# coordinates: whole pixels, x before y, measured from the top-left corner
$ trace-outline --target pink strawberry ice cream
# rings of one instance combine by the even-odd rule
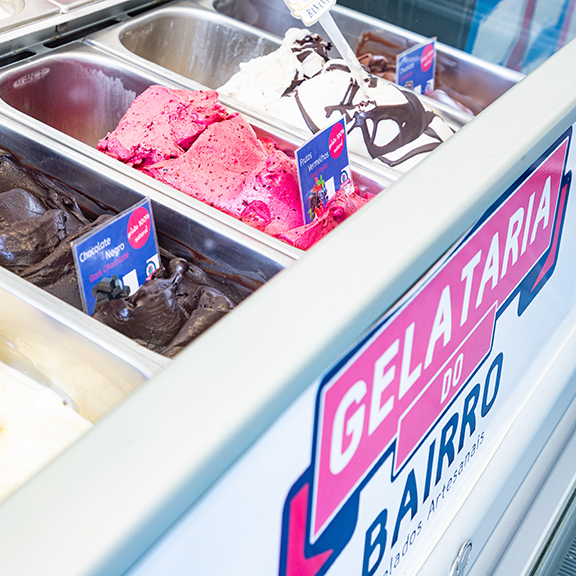
[[[343,190],[339,190],[329,201],[319,217],[315,218],[310,224],[289,230],[282,234],[278,234],[277,237],[292,245],[302,248],[313,245],[317,241],[345,220],[346,218],[368,202],[372,195],[362,196],[356,192],[347,193]]]
[[[138,168],[169,158],[180,156],[206,127],[227,118],[228,114],[226,110],[218,101],[217,92],[210,92],[183,90],[172,90],[162,86],[152,86],[136,99],[122,119],[114,132],[110,133],[98,143],[98,149],[123,162]]]
[[[237,113],[230,114],[218,101],[218,94],[213,91],[172,90],[161,86],[152,86],[137,98],[120,122],[117,128],[98,143],[98,149],[189,195],[202,201],[252,226],[301,249],[307,249],[370,199],[354,191],[349,194],[340,190],[317,215],[313,222],[305,226],[302,202],[299,190],[296,164],[268,138],[259,139],[251,126]]]
[[[303,213],[299,196],[296,168],[293,162],[270,141],[259,140],[249,124],[238,114],[223,121],[213,123],[202,133],[185,153],[178,157],[159,162],[144,169],[146,173],[196,198],[273,235],[303,224]]]

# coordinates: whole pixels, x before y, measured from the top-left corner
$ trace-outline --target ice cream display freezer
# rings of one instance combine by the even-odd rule
[[[229,79],[241,61],[271,52],[282,42],[277,29],[267,31],[260,3],[207,2],[175,2],[131,15],[132,4],[101,6],[61,3],[58,13],[0,31],[0,44],[30,51],[16,62],[0,67],[0,130],[3,148],[68,188],[94,210],[120,211],[146,196],[152,199],[160,243],[165,250],[240,282],[257,279],[258,289],[170,360],[139,345],[4,269],[0,272],[0,359],[48,385],[97,424],[0,504],[0,567],[3,574],[57,576],[223,574],[277,575],[512,574],[545,573],[569,540],[574,482],[576,303],[576,215],[571,190],[575,158],[571,139],[576,116],[576,80],[567,73],[576,57],[576,45],[572,42],[523,79],[492,66],[475,68],[495,77],[490,105],[474,118],[438,104],[437,111],[456,132],[403,176],[368,158],[351,157],[355,182],[376,197],[305,252],[177,191],[96,150],[97,141],[114,128],[133,99],[153,83],[180,89],[214,89]],[[221,100],[230,111],[241,111],[260,137],[273,138],[289,156],[308,136],[231,98]],[[70,23],[98,22],[104,29],[59,43],[46,39],[68,15]],[[177,35],[190,53],[210,42],[205,63],[173,57]],[[444,51],[468,70],[482,63],[448,48]],[[337,8],[344,30],[350,32],[355,12]],[[101,388],[110,402],[99,405]]]

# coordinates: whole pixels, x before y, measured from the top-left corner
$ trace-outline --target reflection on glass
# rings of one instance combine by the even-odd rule
[[[429,37],[437,36],[439,41],[471,53],[481,58],[527,74],[576,36],[576,17],[574,11],[575,0],[358,0],[340,0],[340,4]]]
[[[476,0],[339,0],[338,4],[351,8],[385,21],[428,37],[436,36],[439,41],[460,49],[465,48],[475,10]]]

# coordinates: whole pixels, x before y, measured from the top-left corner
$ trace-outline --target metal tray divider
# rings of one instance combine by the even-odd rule
[[[126,177],[131,181],[136,181],[156,191],[164,197],[169,197],[180,206],[186,206],[213,222],[218,222],[222,231],[227,234],[234,229],[234,239],[243,243],[249,238],[253,241],[266,246],[272,251],[286,256],[292,261],[300,258],[303,252],[248,225],[222,212],[180,192],[96,150],[87,144],[17,110],[0,100],[0,118],[11,119],[56,143],[60,144],[71,154],[80,153],[83,159],[93,160]],[[114,54],[109,54],[92,45],[83,43],[76,43],[57,50],[62,54],[78,49],[106,54],[108,58],[121,62],[123,66],[137,72],[146,73],[146,78],[152,82],[176,88],[198,89],[196,84],[181,76],[167,77],[159,77],[132,63],[120,59]],[[250,116],[247,110],[243,113],[250,124],[265,131],[273,137],[296,147],[305,142],[304,134],[298,131],[294,134],[277,126],[271,125],[267,122]],[[374,181],[382,189],[397,178],[394,171],[376,171],[368,162],[353,155],[352,166],[354,171]],[[10,67],[0,74],[0,80],[5,72],[28,66],[28,63],[21,63]],[[229,110],[237,111],[231,104]],[[58,52],[53,51],[50,57]],[[27,62],[34,62],[35,58]]]
[[[85,40],[90,44],[95,45],[147,69],[152,69],[158,74],[172,80],[183,79],[194,82],[198,85],[206,87],[193,80],[162,67],[133,53],[123,46],[119,38],[122,32],[135,21],[122,22],[104,31],[88,35]],[[217,12],[212,6],[205,3],[198,4],[192,0],[176,0],[160,8],[160,10],[180,9],[201,10],[211,13],[219,20],[228,21],[230,26],[268,39],[280,46],[282,39],[278,36],[271,34],[221,13]],[[420,99],[439,114],[452,127],[457,129],[472,120],[473,116],[423,95],[419,95]],[[259,116],[266,118],[268,122],[277,123],[277,119],[258,111]],[[151,17],[156,11],[139,17],[142,19]],[[294,19],[294,26],[299,28],[298,21]],[[238,103],[230,99],[234,106],[238,108]]]

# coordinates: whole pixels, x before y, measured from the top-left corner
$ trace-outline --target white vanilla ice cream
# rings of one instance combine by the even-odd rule
[[[365,72],[365,89],[361,91],[343,59],[329,59],[328,52],[331,46],[318,35],[305,30],[293,28],[288,31],[280,48],[274,52],[241,64],[240,71],[218,90],[220,94],[234,98],[248,106],[301,129],[314,133],[333,123],[342,115],[346,120],[349,150],[381,162],[404,173],[454,133],[453,130],[415,94]]]
[[[18,371],[0,362],[0,500],[5,497],[27,481],[33,475],[94,425],[81,416],[70,407],[63,404],[62,399],[51,389],[34,381]]]

